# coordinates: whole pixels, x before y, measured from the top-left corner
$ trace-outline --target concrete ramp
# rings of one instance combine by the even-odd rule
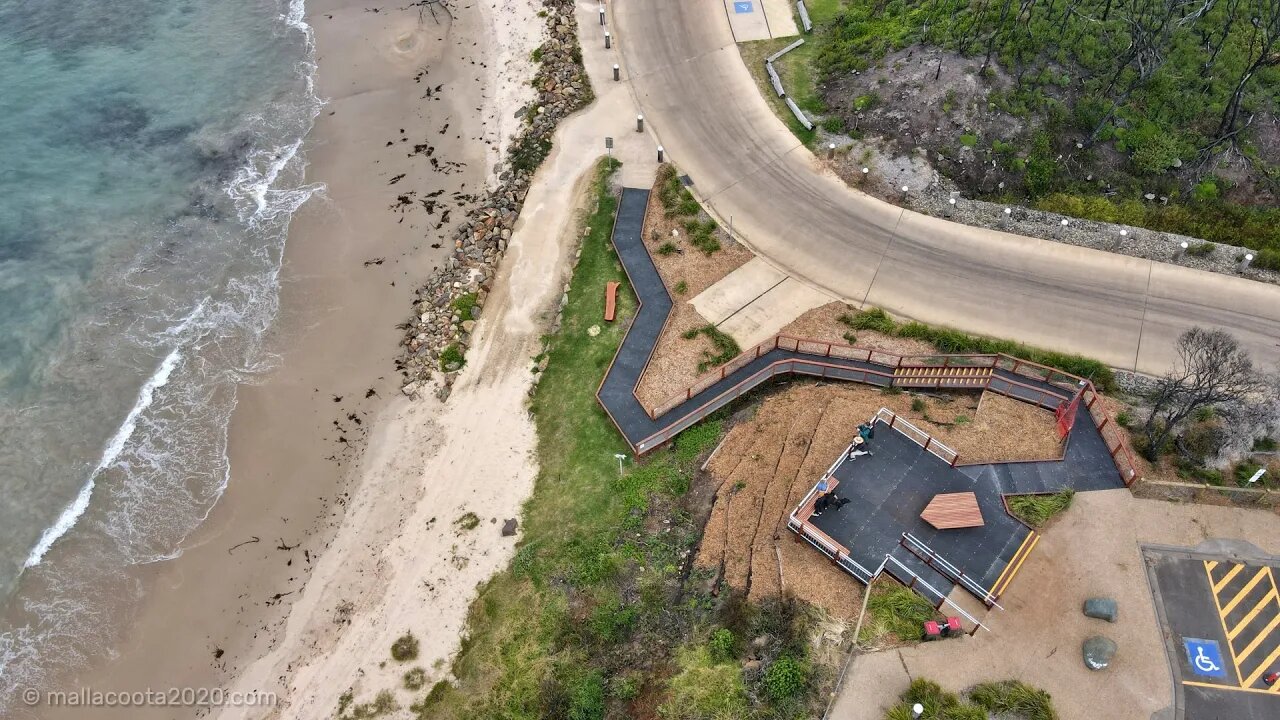
[[[809,310],[832,302],[834,298],[791,278],[787,279],[744,307],[719,325],[719,329],[734,337],[742,348],[749,348],[762,342],[777,334],[786,326]]]
[[[835,298],[790,278],[760,258],[754,258],[693,298],[691,303],[701,316],[731,336],[745,349],[767,340],[808,310],[831,302]]]

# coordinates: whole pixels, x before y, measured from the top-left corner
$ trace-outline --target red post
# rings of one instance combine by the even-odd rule
[[[923,450],[928,451],[932,441],[932,437],[931,436],[927,436],[926,444],[925,445]]]
[[[830,357],[831,355],[832,348],[832,344],[828,342],[826,352],[826,357]]]
[[[1110,450],[1111,457],[1114,459],[1117,453],[1123,446],[1123,442],[1118,442],[1115,448]]]
[[[950,466],[954,468],[956,466],[959,457],[958,454],[953,454],[953,457],[950,463]]]
[[[890,428],[893,428],[896,421],[896,414],[891,414],[891,419],[889,425]]]
[[[1102,422],[1097,426],[1100,433],[1106,426],[1110,420],[1110,416],[1105,416]]]

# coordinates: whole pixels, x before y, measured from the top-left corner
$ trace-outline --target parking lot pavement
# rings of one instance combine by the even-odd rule
[[[1266,684],[1267,675],[1280,671],[1280,596],[1276,576],[1280,559],[1246,554],[1215,555],[1174,548],[1146,547],[1142,548],[1174,680],[1176,703],[1182,717],[1192,720],[1256,720],[1280,718],[1280,683]]]

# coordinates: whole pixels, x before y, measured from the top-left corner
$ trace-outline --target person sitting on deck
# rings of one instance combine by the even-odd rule
[[[827,493],[822,493],[815,502],[814,511],[811,517],[818,517],[831,506],[831,495]]]
[[[872,455],[864,438],[860,435],[854,438],[852,448],[848,458],[852,460],[864,455]]]
[[[814,508],[813,517],[820,516],[822,512],[826,510],[830,503],[830,498],[828,494],[829,486],[825,479],[819,482],[815,488],[818,493],[818,497],[815,501]]]
[[[858,435],[864,440],[870,440],[874,438],[874,418],[871,422],[862,424],[858,426]]]

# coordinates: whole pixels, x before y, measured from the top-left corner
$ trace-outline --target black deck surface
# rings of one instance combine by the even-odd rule
[[[851,557],[873,572],[889,552],[945,595],[953,585],[897,544],[904,532],[910,532],[985,588],[990,588],[1030,531],[1006,513],[1000,495],[1074,489],[1078,491],[1122,487],[1115,465],[1087,410],[1081,406],[1062,461],[996,464],[953,468],[903,435],[881,426],[874,441],[875,455],[844,464],[840,494],[853,500],[837,513],[823,514],[814,524],[849,549]],[[633,393],[672,307],[672,301],[641,237],[649,190],[625,188],[621,197],[612,241],[641,305],[597,395],[620,431],[638,453],[646,452],[670,437],[653,438],[661,433],[675,434],[700,416],[694,411],[730,403],[737,395],[725,392],[754,376],[754,385],[770,379],[759,372],[781,361],[776,373],[810,374],[886,386],[891,379],[864,371],[894,372],[891,366],[780,349],[765,353],[674,409],[653,420]],[[972,491],[976,493],[987,525],[981,528],[935,531],[918,516],[934,493]],[[1070,397],[1070,390],[996,368],[992,384],[1024,400],[1051,408]],[[1054,395],[1044,399],[1040,391]]]

